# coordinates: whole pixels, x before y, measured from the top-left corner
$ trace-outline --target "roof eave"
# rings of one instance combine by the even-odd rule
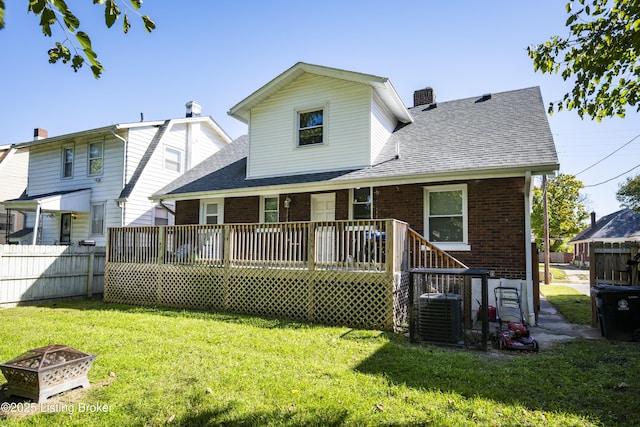
[[[506,168],[478,170],[454,171],[438,173],[369,177],[353,179],[334,179],[326,181],[316,181],[304,183],[271,185],[236,188],[220,190],[208,190],[188,193],[168,194],[154,194],[149,197],[150,201],[171,200],[188,200],[218,197],[239,197],[271,194],[281,192],[300,193],[310,191],[328,191],[360,186],[384,186],[422,183],[426,184],[449,181],[460,181],[474,179],[486,179],[525,176],[527,172],[534,174],[530,167],[514,167]],[[547,171],[548,168],[539,165],[535,168]]]

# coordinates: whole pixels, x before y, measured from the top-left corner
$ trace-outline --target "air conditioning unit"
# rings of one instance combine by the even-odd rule
[[[461,296],[456,294],[426,293],[419,296],[418,335],[422,340],[427,341],[458,344],[463,341],[462,318],[462,300]]]

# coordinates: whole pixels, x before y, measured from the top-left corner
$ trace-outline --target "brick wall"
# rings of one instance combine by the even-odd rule
[[[176,213],[175,218],[175,225],[182,225],[199,224],[199,212],[200,202],[198,198],[194,200],[176,201],[176,205],[175,209]]]
[[[467,181],[468,205],[468,237],[471,251],[449,252],[455,257],[470,267],[487,268],[496,272],[496,277],[511,278],[526,278],[526,267],[524,247],[524,177]],[[380,219],[394,218],[406,222],[417,232],[424,235],[424,186],[451,184],[452,182],[374,187],[374,217]],[[225,223],[252,223],[259,222],[260,196],[237,198],[226,198],[224,205]],[[280,221],[310,221],[311,193],[280,194]],[[176,202],[176,224],[198,224],[199,201]],[[349,218],[349,190],[336,190],[336,220],[345,220]],[[283,208],[286,197],[291,199],[290,209]]]
[[[250,196],[248,197],[244,197],[226,198],[224,202],[224,223],[258,223],[260,219],[260,196]]]
[[[451,252],[452,255],[470,267],[481,267],[496,271],[496,277],[507,278],[519,278],[524,279],[526,275],[525,233],[524,214],[524,178],[505,178],[497,179],[472,181],[468,183],[469,241],[472,250],[468,252]]]

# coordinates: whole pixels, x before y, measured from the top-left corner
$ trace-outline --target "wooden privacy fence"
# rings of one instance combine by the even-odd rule
[[[633,266],[628,266],[628,261],[632,260],[640,250],[640,242],[591,242],[589,246],[590,262],[590,282],[592,287],[596,284],[627,285],[633,284],[636,285],[640,284],[638,278],[637,265]]]
[[[209,309],[282,317],[323,323],[389,330],[407,322],[408,309],[408,271],[410,267],[465,267],[460,263],[436,248],[415,233],[411,233],[407,224],[396,220],[349,221],[166,226],[152,227],[122,227],[109,229],[107,241],[107,261],[105,269],[105,301],[130,304],[170,306],[184,308]]]
[[[24,245],[0,245],[0,306],[9,306],[44,300],[82,296],[91,297],[95,294],[102,294],[104,289],[104,274],[106,249],[103,247]]]

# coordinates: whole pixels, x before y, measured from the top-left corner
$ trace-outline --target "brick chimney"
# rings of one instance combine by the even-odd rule
[[[426,88],[414,91],[414,107],[433,104],[436,100],[434,90],[430,87],[426,87]]]
[[[34,131],[34,139],[35,141],[47,138],[48,136],[48,131],[44,129],[40,128],[35,128]]]
[[[186,117],[200,117],[202,108],[199,104],[194,101],[190,101],[186,103]]]

